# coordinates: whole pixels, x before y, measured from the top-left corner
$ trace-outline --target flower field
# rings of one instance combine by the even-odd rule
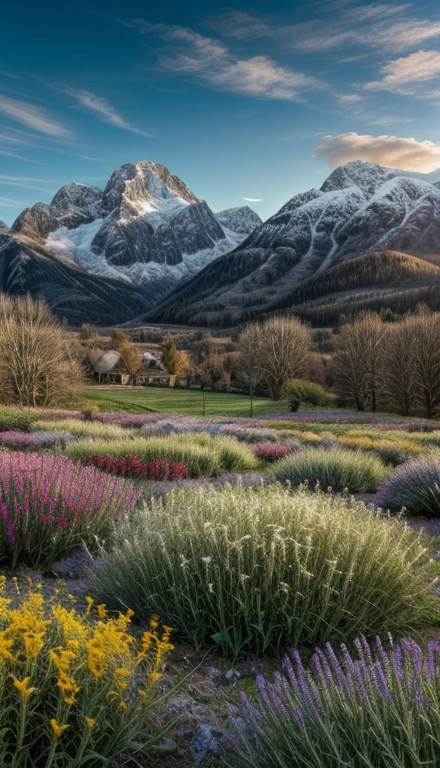
[[[0,719],[1,727],[0,764],[14,768],[73,768],[126,765],[193,768],[312,767],[384,768],[389,765],[440,768],[440,444],[440,423],[338,411],[279,413],[254,418],[147,413],[1,409],[0,414]]]

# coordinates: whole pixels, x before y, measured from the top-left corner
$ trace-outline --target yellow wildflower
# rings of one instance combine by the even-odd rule
[[[148,681],[150,685],[151,686],[155,684],[162,676],[160,672],[155,671],[151,671],[148,676]]]
[[[87,725],[89,729],[92,729],[96,723],[96,720],[92,718],[90,718],[86,716],[85,719]]]
[[[87,607],[85,614],[85,617],[88,617],[91,611],[94,601],[90,596],[86,596],[85,601],[86,599]]]
[[[56,740],[58,740],[62,734],[66,729],[70,727],[68,724],[59,724],[56,719],[50,719],[50,724],[52,728]]]
[[[15,662],[16,660],[12,652],[12,649],[14,645],[14,639],[6,637],[8,630],[0,632],[0,662],[6,660],[10,661]]]
[[[101,619],[105,619],[107,615],[106,607],[105,604],[99,604],[97,607],[98,617]]]
[[[150,619],[149,623],[149,627],[152,629],[156,629],[159,625],[158,617],[157,615],[153,615]]]
[[[25,677],[24,679],[20,681],[13,675],[11,675],[13,682],[14,686],[19,692],[23,701],[26,701],[33,692],[38,689],[35,687],[29,687],[30,676]]]

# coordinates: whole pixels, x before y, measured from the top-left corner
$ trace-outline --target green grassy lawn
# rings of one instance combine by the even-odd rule
[[[199,416],[203,416],[203,399],[206,416],[224,415],[248,417],[250,413],[250,397],[243,395],[220,393],[208,391],[203,393],[197,390],[175,389],[153,387],[140,390],[130,388],[124,389],[116,388],[100,389],[92,387],[83,391],[81,395],[82,399],[90,404],[96,405],[102,411],[126,411],[132,413],[143,413],[150,410]],[[265,413],[284,413],[288,411],[288,407],[285,401],[274,402],[268,398],[254,398],[253,409],[253,415],[258,416]]]

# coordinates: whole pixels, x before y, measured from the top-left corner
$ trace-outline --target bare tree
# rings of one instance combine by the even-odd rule
[[[333,363],[337,388],[342,395],[352,398],[358,411],[364,411],[369,398],[372,410],[375,411],[377,406],[377,396],[382,384],[383,376],[385,326],[377,314],[369,312],[359,314],[354,322],[345,324],[342,328],[338,338]]]
[[[43,300],[32,300],[31,296],[19,297],[10,297],[5,294],[0,294],[0,398],[2,402],[35,407],[70,404],[82,380],[81,367],[77,357],[74,341],[68,339],[65,329],[53,315]]]
[[[302,377],[307,371],[311,345],[309,329],[295,317],[273,317],[260,324],[249,325],[240,336],[239,345],[241,356],[241,363],[240,368],[248,383],[254,387],[261,382],[266,385],[273,400],[280,399],[284,384],[288,379]]]
[[[140,370],[142,364],[140,355],[135,346],[131,343],[129,338],[125,332],[120,329],[115,329],[112,336],[115,347],[121,356],[124,362],[131,380],[133,384],[135,384],[138,371]]]
[[[412,345],[414,350],[415,362],[416,398],[424,407],[428,418],[433,418],[436,408],[440,407],[440,314],[431,312],[428,308],[422,306],[408,321],[411,332]]]
[[[406,317],[398,323],[388,325],[387,330],[384,354],[385,354],[384,377],[385,393],[403,416],[408,416],[416,398],[416,351],[414,343],[414,331],[412,318]]]
[[[252,413],[252,401],[256,388],[261,381],[263,374],[261,364],[260,355],[256,354],[256,350],[260,345],[260,338],[261,326],[257,324],[253,324],[247,326],[240,335],[238,342],[238,350],[239,354],[238,367],[238,372],[240,377],[248,386],[251,399],[251,415]]]

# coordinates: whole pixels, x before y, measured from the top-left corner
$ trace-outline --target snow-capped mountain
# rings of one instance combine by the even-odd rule
[[[37,243],[51,254],[63,257],[90,273],[119,280],[137,287],[149,303],[157,303],[183,280],[193,275],[211,261],[235,248],[262,220],[246,206],[222,212],[216,216],[205,202],[196,197],[183,181],[172,175],[166,167],[150,161],[141,162],[123,165],[112,174],[104,190],[75,183],[66,185],[57,192],[50,205],[38,203],[20,214],[12,226],[12,231]]]
[[[234,250],[210,264],[174,292],[148,316],[152,319],[177,322],[214,323],[223,322],[226,314],[232,323],[241,319],[249,309],[261,311],[280,302],[307,279],[347,259],[370,252],[391,249],[416,255],[440,253],[440,190],[434,185],[368,162],[354,161],[335,169],[319,190],[313,189],[295,196],[275,215],[259,226]]]
[[[248,235],[258,226],[262,224],[262,221],[258,214],[248,206],[241,206],[223,210],[215,214],[217,220],[223,228],[232,231],[241,235]]]

